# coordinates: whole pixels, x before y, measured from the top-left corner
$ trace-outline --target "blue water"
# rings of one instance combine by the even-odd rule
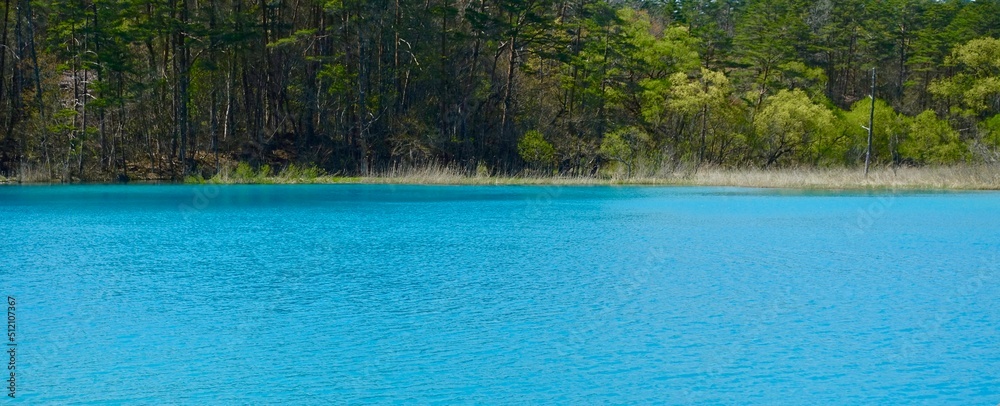
[[[16,403],[39,404],[77,402],[162,404],[493,403],[509,404],[676,403],[769,404],[998,404],[1000,393],[1000,193],[857,193],[719,188],[328,186],[70,186],[0,187],[0,294],[16,297],[17,347]]]

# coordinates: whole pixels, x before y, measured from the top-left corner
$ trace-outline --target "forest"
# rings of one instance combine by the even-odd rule
[[[629,176],[703,166],[726,168],[850,167],[864,165],[870,111],[874,102],[872,164],[880,167],[996,163],[1000,155],[1000,0],[689,0],[637,1],[597,0],[149,0],[4,0],[0,61],[0,176],[57,181],[179,179],[194,174],[207,177],[242,163],[253,168],[311,167],[333,174],[376,174],[387,169],[437,165],[498,174],[536,173],[586,177],[611,169]]]

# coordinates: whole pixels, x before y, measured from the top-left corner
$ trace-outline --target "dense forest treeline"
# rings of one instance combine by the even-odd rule
[[[536,172],[587,175],[603,168],[632,173],[702,165],[729,167],[852,166],[864,162],[873,68],[876,103],[872,158],[876,165],[916,165],[998,161],[1000,145],[1000,0],[683,0],[665,1],[539,0],[270,0],[266,1],[122,0],[4,0],[0,69],[0,175],[48,179],[180,178],[188,174],[210,175],[237,162],[276,167],[312,164],[332,173],[372,173],[392,167],[443,165],[495,173]]]

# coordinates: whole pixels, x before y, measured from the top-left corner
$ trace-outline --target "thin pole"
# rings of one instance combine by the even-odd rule
[[[875,95],[876,73],[874,66],[872,69],[872,81],[870,99],[871,97],[871,105],[869,121],[867,129],[868,131],[866,155],[864,172],[866,177],[868,176],[872,146],[873,136],[873,125],[875,105]]]

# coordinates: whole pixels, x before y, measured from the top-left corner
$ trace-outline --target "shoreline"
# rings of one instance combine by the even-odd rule
[[[703,186],[827,190],[1000,190],[1000,166],[973,166],[880,168],[872,170],[866,178],[861,169],[850,168],[806,169],[732,169],[704,168],[697,171],[679,171],[656,176],[630,177],[601,176],[591,177],[549,176],[501,176],[471,175],[444,168],[433,168],[368,176],[341,176],[333,175],[299,176],[276,175],[235,178],[226,172],[210,179],[190,176],[182,182],[166,180],[138,180],[129,183],[196,184],[389,184],[412,185],[465,185],[578,186]],[[107,182],[19,182],[14,178],[0,178],[0,184],[18,185],[73,184],[115,184]]]
[[[713,167],[660,173],[655,175],[626,177],[600,173],[596,176],[545,176],[531,175],[497,176],[469,173],[449,168],[434,167],[406,170],[398,170],[371,176],[338,176],[334,175],[306,176],[296,173],[248,177],[234,177],[226,171],[211,179],[189,178],[187,183],[248,184],[390,184],[413,185],[483,185],[564,186],[699,186],[831,190],[1000,190],[1000,165],[960,165],[958,166],[880,168],[872,169],[866,178],[861,168],[795,168],[773,169],[728,169]]]

